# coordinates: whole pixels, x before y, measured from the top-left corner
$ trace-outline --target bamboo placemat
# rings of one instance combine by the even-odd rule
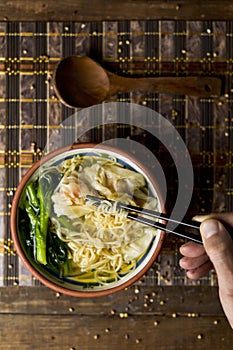
[[[161,113],[176,127],[186,144],[193,162],[195,178],[194,194],[188,214],[205,213],[232,210],[232,142],[231,138],[232,122],[232,54],[233,22],[198,21],[146,21],[92,22],[85,23],[69,22],[0,22],[0,198],[0,285],[27,285],[34,286],[39,284],[28,272],[19,259],[14,249],[9,226],[11,204],[14,193],[21,177],[39,157],[51,133],[59,133],[59,124],[76,111],[66,107],[58,101],[53,89],[51,78],[54,68],[61,58],[73,54],[90,56],[114,72],[123,75],[138,75],[151,76],[158,75],[175,76],[198,75],[219,76],[223,77],[224,93],[219,100],[160,94],[143,94],[135,93],[116,96],[113,101],[128,101],[144,105]],[[216,275],[211,272],[208,276],[196,282],[192,282],[186,279],[185,274],[178,266],[180,240],[169,237],[156,263],[139,283],[150,285],[199,284],[216,285]],[[135,139],[147,145],[151,140],[144,132],[130,128],[117,129],[118,135]],[[108,138],[107,131],[97,129],[83,136],[80,141],[96,141]],[[171,170],[170,181],[170,190],[172,195],[173,187]]]

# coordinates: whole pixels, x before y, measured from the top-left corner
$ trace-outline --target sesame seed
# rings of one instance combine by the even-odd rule
[[[97,335],[93,335],[95,336],[93,337],[95,340],[99,339],[100,335],[99,337],[99,334],[95,334]]]
[[[202,338],[203,340],[203,334],[198,334],[197,337],[197,339],[201,340]]]
[[[69,312],[74,312],[74,308],[73,307],[69,307],[68,311],[69,309]]]
[[[158,321],[154,321],[154,326],[158,326],[159,324],[159,322]]]

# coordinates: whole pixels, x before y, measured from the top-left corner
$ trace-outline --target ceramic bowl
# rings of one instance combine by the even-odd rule
[[[58,292],[77,297],[91,297],[107,295],[117,292],[131,285],[141,278],[151,266],[157,257],[161,249],[165,233],[159,230],[158,233],[149,244],[144,254],[139,259],[135,268],[117,281],[105,284],[81,282],[68,277],[62,277],[53,271],[48,267],[37,262],[27,248],[26,239],[21,227],[20,226],[19,213],[22,202],[25,197],[25,189],[28,184],[38,177],[42,167],[57,165],[65,159],[71,158],[78,155],[98,155],[108,158],[114,158],[125,167],[142,174],[145,178],[152,195],[158,198],[159,211],[163,206],[163,201],[160,195],[159,187],[154,178],[150,174],[149,170],[134,157],[125,152],[110,146],[100,146],[92,144],[78,144],[70,147],[62,148],[43,157],[44,158],[33,165],[22,179],[17,189],[12,203],[11,220],[11,228],[14,244],[19,256],[30,272],[41,282],[48,287]]]

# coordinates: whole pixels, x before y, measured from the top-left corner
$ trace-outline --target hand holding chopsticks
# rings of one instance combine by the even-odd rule
[[[136,206],[128,205],[117,201],[117,209],[122,209],[128,212],[127,217],[128,218],[133,220],[164,231],[168,233],[172,233],[179,236],[183,238],[187,238],[197,243],[203,243],[199,230],[200,226],[200,223],[192,221],[188,222],[181,222],[174,219],[170,219],[166,214],[160,213],[152,210],[141,208]],[[139,215],[138,214],[144,215],[164,221],[169,222],[173,222],[179,225],[173,230],[169,229],[166,224],[161,223],[157,221],[153,221],[149,219]],[[104,198],[87,195],[85,200],[90,200],[94,202],[93,204],[97,206],[101,204],[101,202],[105,200]],[[198,231],[196,234],[189,231],[194,230]],[[109,200],[107,201],[113,204],[116,202]]]

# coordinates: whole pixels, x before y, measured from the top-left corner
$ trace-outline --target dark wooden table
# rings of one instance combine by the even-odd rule
[[[0,299],[1,315],[0,319],[1,335],[0,349],[81,349],[85,350],[96,349],[110,350],[127,349],[231,349],[233,340],[232,331],[225,318],[219,305],[216,288],[206,286],[184,287],[179,286],[163,287],[155,287],[135,286],[116,295],[97,299],[75,299],[64,295],[60,296],[45,288],[8,287],[0,289]]]
[[[219,303],[216,274],[212,271],[207,277],[195,282],[189,281],[179,266],[179,248],[183,241],[168,236],[160,255],[154,265],[143,278],[127,290],[104,298],[74,298],[59,294],[40,285],[23,266],[14,249],[9,226],[10,209],[14,192],[22,176],[40,156],[51,134],[59,135],[59,124],[75,112],[60,103],[54,93],[51,78],[56,64],[62,57],[73,54],[88,55],[119,75],[162,76],[184,76],[188,75],[217,76],[222,79],[223,91],[220,99],[209,99],[159,94],[125,94],[114,97],[113,101],[129,101],[146,106],[161,113],[176,127],[187,146],[193,163],[195,180],[193,197],[188,214],[204,213],[232,210],[232,163],[233,145],[231,141],[233,96],[232,81],[233,53],[233,7],[230,1],[114,1],[17,1],[0,1],[0,204],[0,314],[0,349],[89,349],[175,349],[231,349],[233,345],[233,334]],[[119,129],[120,137],[129,137],[148,146],[151,142],[149,135],[134,128]],[[110,136],[111,132],[98,130],[84,134],[80,141],[101,141]],[[173,169],[168,167],[170,171],[168,185],[171,197],[175,194],[173,187]]]

